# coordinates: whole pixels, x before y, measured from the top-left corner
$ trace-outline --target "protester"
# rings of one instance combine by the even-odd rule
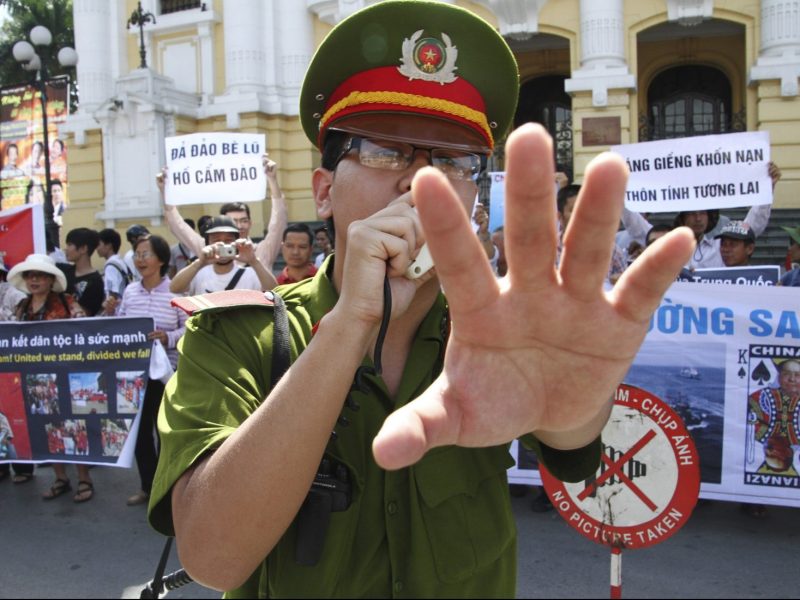
[[[286,200],[277,180],[277,164],[266,154],[261,158],[271,196],[272,205],[267,234],[263,240],[256,245],[256,256],[267,269],[271,270],[281,246],[281,235],[287,224]],[[204,245],[202,228],[199,235],[188,227],[182,219],[177,206],[167,204],[164,200],[164,184],[168,169],[164,168],[156,177],[156,182],[161,194],[165,218],[172,234],[188,249],[198,256]],[[249,206],[241,202],[229,202],[220,207],[220,215],[230,217],[239,228],[241,238],[249,240],[252,223]]]
[[[680,212],[675,218],[674,227],[687,226],[693,231],[697,244],[693,255],[686,267],[692,270],[699,268],[723,268],[724,263],[720,254],[720,242],[711,234],[718,225],[720,218],[719,209],[708,210],[688,211]],[[642,214],[634,212],[624,208],[622,218],[623,227],[628,231],[632,238],[640,243],[644,243],[644,238],[651,226]],[[771,204],[750,207],[744,221],[756,237],[762,234],[767,226],[771,212]],[[768,162],[768,172],[774,189],[781,177],[781,171],[774,162]]]
[[[178,358],[176,346],[184,331],[186,317],[184,313],[170,304],[175,295],[169,290],[170,280],[167,275],[170,257],[170,248],[168,242],[160,236],[147,234],[136,241],[133,248],[135,264],[141,279],[127,286],[118,312],[119,316],[138,317],[153,317],[156,329],[148,335],[148,339],[158,342],[166,351],[172,368],[176,367]],[[154,430],[165,383],[157,379],[149,378],[140,412],[139,430],[135,448],[136,460],[141,482],[141,489],[128,498],[127,504],[131,506],[145,503],[149,497],[159,455],[159,440]],[[151,353],[152,362],[155,353]]]
[[[516,577],[516,535],[507,486],[508,442],[522,435],[551,473],[578,482],[596,472],[602,450],[599,435],[611,411],[612,393],[628,369],[662,295],[692,251],[693,239],[685,230],[675,232],[646,251],[647,272],[635,264],[608,295],[602,293],[625,187],[626,167],[621,159],[607,154],[590,164],[570,225],[559,272],[554,267],[556,240],[552,141],[541,126],[526,123],[505,142],[506,175],[505,220],[509,276],[498,283],[470,223],[477,176],[496,139],[503,139],[514,116],[519,80],[513,54],[493,27],[467,10],[448,3],[383,1],[352,14],[330,32],[311,61],[301,93],[300,114],[306,135],[322,152],[322,164],[311,177],[319,218],[334,221],[336,252],[314,278],[283,288],[291,344],[273,340],[273,312],[268,298],[253,291],[252,302],[210,307],[192,318],[159,420],[163,448],[150,508],[150,523],[164,534],[175,535],[182,563],[195,580],[235,596],[356,597],[514,597]],[[404,274],[423,242],[428,244],[437,269],[413,281]],[[272,358],[291,352],[292,364],[277,386],[271,389]],[[423,31],[430,38],[416,54],[412,39]],[[392,298],[384,337],[385,289]]]
[[[198,258],[189,248],[185,247],[182,243],[178,242],[171,247],[171,255],[168,276],[174,280],[176,273],[182,270],[193,261]],[[193,219],[185,217],[184,222],[193,232],[195,228],[195,223]]]
[[[789,248],[787,254],[787,271],[782,277],[780,281],[781,285],[786,286],[795,286],[800,287],[800,225],[794,228],[786,227],[782,227],[790,236]]]
[[[6,280],[8,270],[3,259],[0,256],[0,321],[9,321],[15,319],[16,308],[19,304],[21,300],[25,298],[25,293],[19,290]]]
[[[16,318],[20,321],[39,321],[86,317],[79,303],[70,295],[65,293],[67,282],[64,274],[49,256],[31,253],[23,262],[16,265],[9,272],[8,279],[16,287],[27,294],[17,307]],[[72,487],[66,472],[66,464],[61,462],[52,462],[55,476],[55,481],[43,495],[44,500],[54,499],[70,491]],[[94,489],[88,465],[77,464],[78,485],[73,499],[75,503],[82,503],[93,499]],[[30,464],[27,474],[32,474],[34,468]]]
[[[103,304],[103,314],[107,316],[115,315],[127,284],[133,280],[122,258],[118,253],[121,246],[121,237],[116,230],[108,228],[102,230],[98,233],[99,241],[97,248],[98,255],[106,260],[103,270],[103,274],[105,298]]]
[[[720,255],[723,261],[725,267],[733,267],[748,266],[753,253],[755,249],[755,236],[752,230],[746,223],[739,221],[732,221],[726,225],[715,239],[720,240]]]
[[[105,297],[105,284],[102,276],[92,265],[91,258],[100,241],[98,232],[89,228],[81,227],[69,231],[66,237],[65,255],[70,265],[59,265],[67,276],[67,289],[80,304],[87,316],[95,316],[101,311]]]
[[[193,295],[233,289],[248,289],[266,291],[276,286],[277,282],[273,274],[264,267],[255,255],[253,241],[239,238],[239,231],[232,220],[226,217],[215,217],[205,232],[206,245],[198,258],[179,272],[169,285],[172,293]],[[235,268],[235,260],[246,266]]]
[[[6,281],[6,276],[8,271],[4,262],[0,257],[0,321],[10,321],[16,319],[15,313],[17,307],[22,300],[26,298],[26,294],[15,287],[10,283]],[[33,468],[31,465],[12,463],[11,467],[14,471],[14,475],[12,481],[17,484],[24,483],[30,481],[33,476]],[[6,478],[10,472],[9,464],[0,464],[0,480]],[[8,427],[9,434],[6,439],[13,439],[13,433]],[[8,456],[13,459],[18,457],[14,456]],[[0,425],[0,434],[2,434],[2,428]]]
[[[318,270],[311,261],[313,246],[313,235],[309,226],[302,223],[290,224],[284,231],[281,249],[286,266],[277,277],[277,283],[281,285],[291,283],[295,283],[314,276]]]
[[[556,204],[558,212],[558,219],[561,233],[557,255],[557,261],[559,261],[562,254],[568,227],[581,189],[581,185],[571,184],[558,190]],[[624,254],[614,242],[612,249],[612,254],[605,284],[608,289],[615,284],[626,268],[627,264]]]
[[[319,269],[321,267],[322,263],[333,251],[333,246],[332,241],[326,227],[324,225],[314,229],[314,234],[316,245],[320,252],[316,257],[314,263],[315,268]]]
[[[149,230],[144,226],[139,224],[135,224],[126,229],[126,239],[131,245],[131,249],[128,250],[123,257],[129,276],[132,281],[136,281],[140,280],[141,276],[135,265],[134,254],[134,248],[139,239],[150,234]]]

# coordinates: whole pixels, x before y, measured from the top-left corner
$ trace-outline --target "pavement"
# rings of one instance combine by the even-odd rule
[[[139,488],[136,469],[97,467],[92,470],[96,493],[90,503],[74,504],[70,494],[45,502],[40,497],[54,479],[50,468],[37,468],[33,482],[15,486],[7,477],[0,485],[0,598],[136,598],[153,574],[165,540],[146,525],[144,506],[126,507],[126,499]],[[643,598],[800,598],[797,564],[800,551],[800,509],[770,506],[766,517],[758,520],[743,514],[736,503],[708,502],[698,507],[683,530],[655,547],[622,553],[622,597]],[[580,536],[554,512],[535,513],[530,510],[531,495],[512,499],[519,530],[518,598],[609,598],[610,556],[608,550]],[[220,593],[193,583],[168,593],[167,598],[219,598]],[[166,572],[180,568],[173,549]],[[77,477],[73,465],[67,469],[74,486]]]

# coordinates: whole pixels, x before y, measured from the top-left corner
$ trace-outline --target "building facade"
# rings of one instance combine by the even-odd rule
[[[141,29],[125,26],[138,3],[134,0],[73,0],[81,106],[60,131],[69,138],[70,204],[63,230],[90,222],[123,230],[136,221],[159,232],[162,210],[154,177],[164,162],[164,136],[198,132],[235,131],[266,134],[268,152],[279,164],[279,179],[288,201],[290,220],[316,220],[309,177],[320,155],[304,137],[298,118],[298,98],[304,72],[317,45],[335,23],[375,0],[142,0],[142,7],[156,18]],[[775,209],[800,209],[800,0],[449,0],[484,17],[505,36],[520,65],[521,91],[515,123],[541,121],[554,136],[557,165],[579,183],[590,159],[613,144],[734,131],[769,131],[773,157],[784,173],[775,195]],[[269,214],[269,201],[253,205],[254,233],[261,231]],[[182,206],[184,217],[216,213],[218,205]],[[502,169],[502,144],[493,159],[492,169]],[[144,45],[147,67],[141,67],[140,42]]]

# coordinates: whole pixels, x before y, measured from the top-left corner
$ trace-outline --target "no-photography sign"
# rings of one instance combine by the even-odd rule
[[[603,448],[600,467],[593,477],[578,483],[565,483],[555,479],[545,468],[541,469],[542,482],[553,504],[570,525],[592,541],[618,549],[633,549],[651,546],[667,539],[686,523],[699,496],[700,474],[698,453],[686,427],[675,411],[665,402],[643,389],[622,384],[617,391],[612,414],[602,434]]]

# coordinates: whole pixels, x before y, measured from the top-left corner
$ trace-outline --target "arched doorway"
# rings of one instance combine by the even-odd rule
[[[701,65],[683,65],[664,70],[653,79],[647,90],[647,118],[646,127],[640,134],[641,141],[724,133],[732,130],[732,98],[730,81],[722,71],[713,67]]]
[[[531,79],[521,85],[518,105],[514,121],[515,127],[527,122],[536,122],[542,124],[554,139],[554,157],[557,170],[565,172],[571,181],[573,177],[573,146],[571,98],[564,90],[565,75],[548,75]]]

